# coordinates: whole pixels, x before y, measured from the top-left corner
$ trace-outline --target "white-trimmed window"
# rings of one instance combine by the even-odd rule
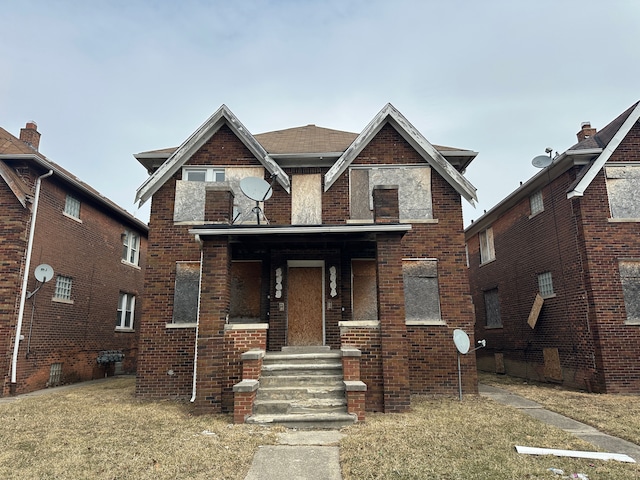
[[[119,297],[118,309],[117,312],[116,329],[132,330],[133,328],[135,305],[135,295],[133,295],[128,293],[120,292]]]
[[[484,292],[485,309],[486,317],[486,328],[499,328],[503,326],[502,323],[500,310],[499,293],[497,287]]]
[[[626,314],[625,323],[637,325],[640,324],[640,260],[619,260],[619,266],[620,278],[623,291]]]
[[[553,281],[551,272],[544,272],[538,276],[538,281],[539,291],[540,295],[544,298],[552,296],[555,294],[553,285]]]
[[[182,179],[187,181],[204,182],[225,182],[225,172],[224,168],[202,167],[184,167],[183,170]]]
[[[122,235],[123,243],[122,260],[126,262],[134,265],[138,265],[139,261],[140,239],[139,235],[137,233],[126,230]]]
[[[529,198],[530,204],[530,215],[533,216],[543,211],[544,211],[544,207],[542,191],[540,190],[531,195]]]
[[[491,227],[490,227],[485,230],[480,232],[479,235],[481,264],[483,264],[493,260],[495,260],[495,256],[494,241],[493,231]]]
[[[56,279],[56,283],[54,295],[54,298],[64,300],[71,300],[72,279],[73,278],[59,275]]]
[[[72,196],[67,194],[65,201],[64,213],[74,218],[79,219],[80,217],[80,201],[76,198]]]

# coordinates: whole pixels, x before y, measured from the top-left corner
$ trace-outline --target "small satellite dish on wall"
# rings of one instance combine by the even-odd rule
[[[40,264],[35,268],[34,275],[37,280],[43,283],[45,283],[52,279],[54,275],[54,270],[50,265],[46,264]]]
[[[459,329],[455,329],[453,333],[453,340],[456,347],[459,353],[463,354],[467,354],[469,352],[470,344],[470,340],[467,334],[463,330]]]
[[[267,201],[272,195],[272,189],[271,185],[261,178],[257,177],[245,177],[240,182],[240,190],[249,198],[257,202]]]
[[[551,164],[552,160],[551,156],[545,155],[538,155],[532,159],[532,165],[537,168],[544,168]]]

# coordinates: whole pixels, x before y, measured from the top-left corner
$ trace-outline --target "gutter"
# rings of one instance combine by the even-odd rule
[[[33,207],[25,264],[23,272],[23,279],[21,291],[20,303],[14,343],[14,348],[11,367],[11,390],[15,393],[17,381],[17,361],[24,313],[31,260],[36,221],[39,202],[41,183],[42,180],[54,174],[53,170],[49,170],[47,173],[37,178],[36,182]]]

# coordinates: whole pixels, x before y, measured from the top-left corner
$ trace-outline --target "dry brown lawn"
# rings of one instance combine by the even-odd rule
[[[640,396],[630,395],[596,394],[572,390],[556,385],[534,382],[514,377],[485,373],[479,373],[479,382],[503,388],[526,397],[539,403],[549,410],[556,412],[592,426],[603,432],[622,438],[636,444],[640,445]]]
[[[231,424],[231,417],[226,415],[192,416],[188,405],[177,402],[144,402],[133,397],[134,379],[120,378],[0,404],[0,479],[243,479],[248,471],[253,455],[259,446],[276,443],[276,434],[283,430]],[[344,479],[561,479],[547,470],[551,467],[560,468],[567,473],[586,473],[590,479],[640,479],[638,464],[523,455],[515,453],[515,445],[584,450],[595,450],[592,446],[562,431],[540,423],[514,409],[477,396],[466,396],[461,403],[455,398],[414,397],[412,412],[404,414],[369,414],[366,422],[346,428],[340,451]],[[601,411],[597,406],[599,395],[584,410]]]

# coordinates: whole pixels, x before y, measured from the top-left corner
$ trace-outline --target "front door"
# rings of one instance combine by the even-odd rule
[[[288,272],[288,337],[287,342],[289,346],[324,345],[324,335],[323,268],[322,262],[290,262]]]

